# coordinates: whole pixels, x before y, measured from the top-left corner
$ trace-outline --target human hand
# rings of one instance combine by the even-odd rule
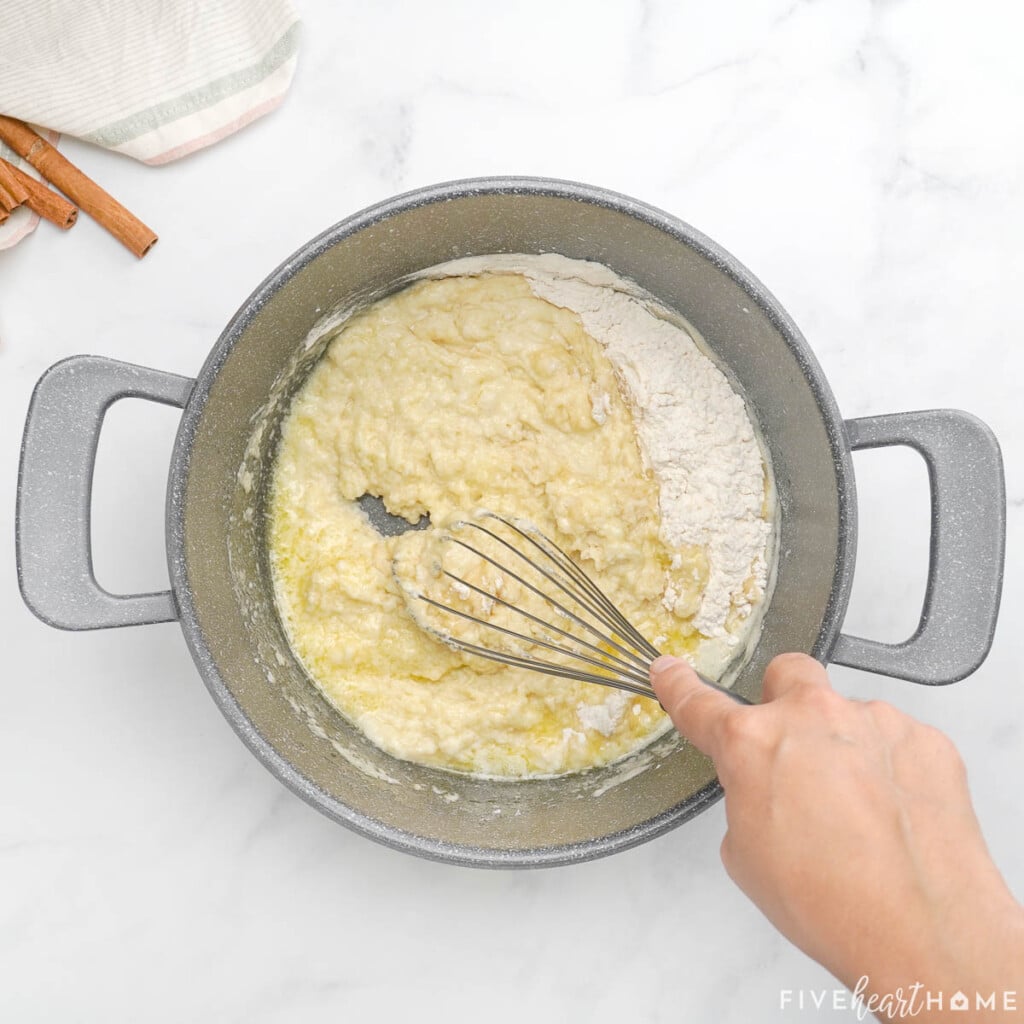
[[[881,701],[851,701],[834,692],[822,664],[799,653],[774,658],[765,673],[762,705],[742,706],[704,684],[683,660],[660,657],[650,671],[654,689],[680,733],[713,759],[725,794],[727,831],[720,850],[726,871],[781,932],[853,990],[864,975],[868,978],[865,1000],[919,984],[918,1005],[927,992],[944,992],[943,1010],[919,1011],[918,1021],[945,1021],[949,997],[957,991],[988,993],[1016,992],[1016,1009],[1009,1014],[985,1011],[984,1020],[1020,1020],[1024,1009],[1024,912],[1011,895],[989,855],[970,800],[964,765],[949,738]]]

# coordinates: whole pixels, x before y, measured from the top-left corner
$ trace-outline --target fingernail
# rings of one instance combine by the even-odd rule
[[[662,674],[681,662],[681,659],[668,655],[662,655],[653,661],[650,667],[650,672],[652,676]]]

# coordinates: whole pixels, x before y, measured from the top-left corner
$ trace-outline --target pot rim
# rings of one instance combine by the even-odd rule
[[[233,348],[256,315],[279,289],[323,252],[369,226],[413,208],[479,194],[551,196],[614,209],[661,230],[710,261],[749,295],[785,340],[808,383],[823,420],[837,474],[839,521],[837,557],[832,587],[817,640],[809,653],[826,663],[839,633],[852,586],[856,539],[856,501],[852,459],[839,409],[821,368],[796,324],[767,288],[737,259],[694,227],[660,209],[611,190],[571,181],[538,177],[498,176],[454,180],[412,190],[374,204],[332,226],[299,248],[264,279],[233,315],[200,369],[180,423],[171,457],[166,511],[168,567],[184,638],[207,688],[231,726],[254,755],[293,792],[328,817],[381,844],[430,859],[469,866],[504,868],[554,866],[597,858],[636,846],[687,821],[723,796],[716,780],[671,808],[631,828],[580,843],[512,850],[449,843],[408,832],[356,811],[325,792],[302,773],[257,730],[220,675],[198,621],[184,556],[184,520],[185,498],[193,441],[214,381]]]

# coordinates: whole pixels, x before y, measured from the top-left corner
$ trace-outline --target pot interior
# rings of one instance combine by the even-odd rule
[[[764,667],[774,654],[788,649],[827,654],[848,587],[844,489],[852,479],[833,402],[795,328],[756,280],[690,228],[630,200],[579,186],[521,181],[446,185],[376,207],[326,232],[281,267],[250,299],[228,327],[201,373],[179,437],[170,502],[172,568],[185,631],[207,683],[230,721],[264,762],[297,792],[326,813],[379,840],[427,855],[469,863],[522,865],[565,862],[606,853],[642,841],[695,813],[719,794],[710,761],[672,734],[613,766],[559,779],[512,782],[486,781],[400,761],[374,747],[321,696],[291,652],[275,610],[263,537],[264,501],[279,430],[289,402],[323,348],[305,343],[330,317],[383,297],[422,269],[459,257],[501,253],[557,253],[604,264],[645,289],[693,326],[744,397],[771,456],[780,514],[775,588],[758,641],[734,688],[756,701]]]

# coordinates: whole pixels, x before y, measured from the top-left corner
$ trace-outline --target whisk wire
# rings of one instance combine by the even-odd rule
[[[600,655],[603,660],[599,662],[534,636],[527,638],[515,631],[433,600],[424,595],[422,600],[468,620],[517,639],[524,639],[553,651],[569,654],[596,665],[606,665],[610,660],[625,671],[635,671],[635,665],[616,657],[607,650],[552,623],[450,572],[443,570],[444,574],[459,584],[527,619],[544,629]],[[510,575],[518,579],[514,572],[509,571]],[[634,657],[634,661],[644,664]]]
[[[631,675],[628,680],[620,676],[599,675],[582,671],[572,667],[497,651],[451,637],[447,637],[445,642],[463,651],[500,663],[548,675],[608,686],[641,696],[650,697],[654,694],[647,682],[633,682],[629,680],[641,678]]]
[[[459,538],[452,536],[451,541],[474,554],[517,581],[548,604],[604,643],[609,644],[637,665],[646,668],[647,663],[634,652],[615,641],[614,637],[607,636],[573,611],[507,566]],[[608,622],[550,573],[529,559],[498,535],[476,523],[465,523],[470,526],[490,536],[524,561],[608,627]],[[550,629],[551,624],[533,616],[517,606],[503,600],[496,595],[483,591],[464,580],[446,572],[452,578],[491,599],[498,601],[506,607]]]
[[[657,658],[659,653],[619,610],[596,584],[569,555],[547,536],[538,534],[543,540],[543,545],[535,536],[504,517],[491,514],[531,544],[555,564],[594,600],[605,614],[601,615],[596,611],[588,608],[600,621],[631,641],[651,659]],[[526,560],[523,554],[503,540],[504,545]],[[562,587],[575,600],[582,604],[578,595]],[[557,553],[557,558],[550,549]]]
[[[491,587],[478,585],[438,564],[440,576],[451,580],[460,596],[467,599],[472,592],[484,599],[486,618],[432,597],[417,586],[414,592],[404,587],[409,598],[515,642],[507,650],[486,647],[419,620],[450,647],[503,664],[543,674],[609,686],[644,697],[654,697],[649,676],[649,664],[659,654],[575,561],[545,534],[493,513],[481,513],[479,517],[495,521],[531,546],[542,558],[532,557],[506,537],[473,519],[454,524],[452,531],[469,527],[511,553],[526,568],[516,571],[507,561],[449,532],[441,538],[443,543],[452,543],[523,587],[566,620],[561,626],[500,595],[501,577]],[[534,626],[521,632],[488,618],[495,604]],[[515,651],[518,645],[550,652],[565,661],[558,662]],[[527,571],[537,582],[525,577]]]
[[[440,538],[443,543],[452,542],[516,582],[567,620],[559,626],[484,587],[470,582],[441,566],[434,579],[449,578],[463,598],[473,592],[489,602],[483,613],[489,616],[494,605],[515,613],[544,632],[540,635],[529,635],[437,600],[424,593],[420,583],[403,583],[397,565],[393,567],[416,622],[452,648],[510,666],[552,676],[613,687],[640,696],[657,698],[649,679],[650,664],[661,653],[630,622],[575,560],[539,530],[493,513],[480,513],[479,518],[492,520],[516,535],[544,558],[531,557],[510,540],[477,521],[469,520],[456,524],[452,529],[471,527],[509,551],[528,568],[518,572],[498,558],[447,532]],[[416,605],[425,605],[514,641],[506,650],[489,648],[454,635],[447,629],[417,615]],[[701,676],[703,682],[742,704],[751,703],[747,698]],[[567,661],[557,662],[519,652],[535,648],[550,652]],[[561,599],[522,575],[528,571],[554,587]],[[572,632],[569,622],[586,633],[585,637]],[[604,627],[603,631],[583,617],[584,613]],[[499,579],[492,590],[502,587]],[[567,598],[573,608],[562,602]]]
[[[464,524],[490,536],[550,582],[604,626],[654,658],[659,654],[619,611],[587,574],[560,548],[545,535],[526,532],[514,522],[489,512],[486,518],[492,518],[502,523],[532,545],[568,578],[569,583],[546,570],[501,536],[475,522],[468,522]],[[605,641],[610,639],[589,624],[583,623],[590,632]],[[619,648],[646,668],[647,662],[637,656],[635,652]],[[555,604],[548,594],[531,587],[529,588],[550,603]],[[581,597],[580,588],[588,599]],[[543,545],[536,537],[543,539]]]

